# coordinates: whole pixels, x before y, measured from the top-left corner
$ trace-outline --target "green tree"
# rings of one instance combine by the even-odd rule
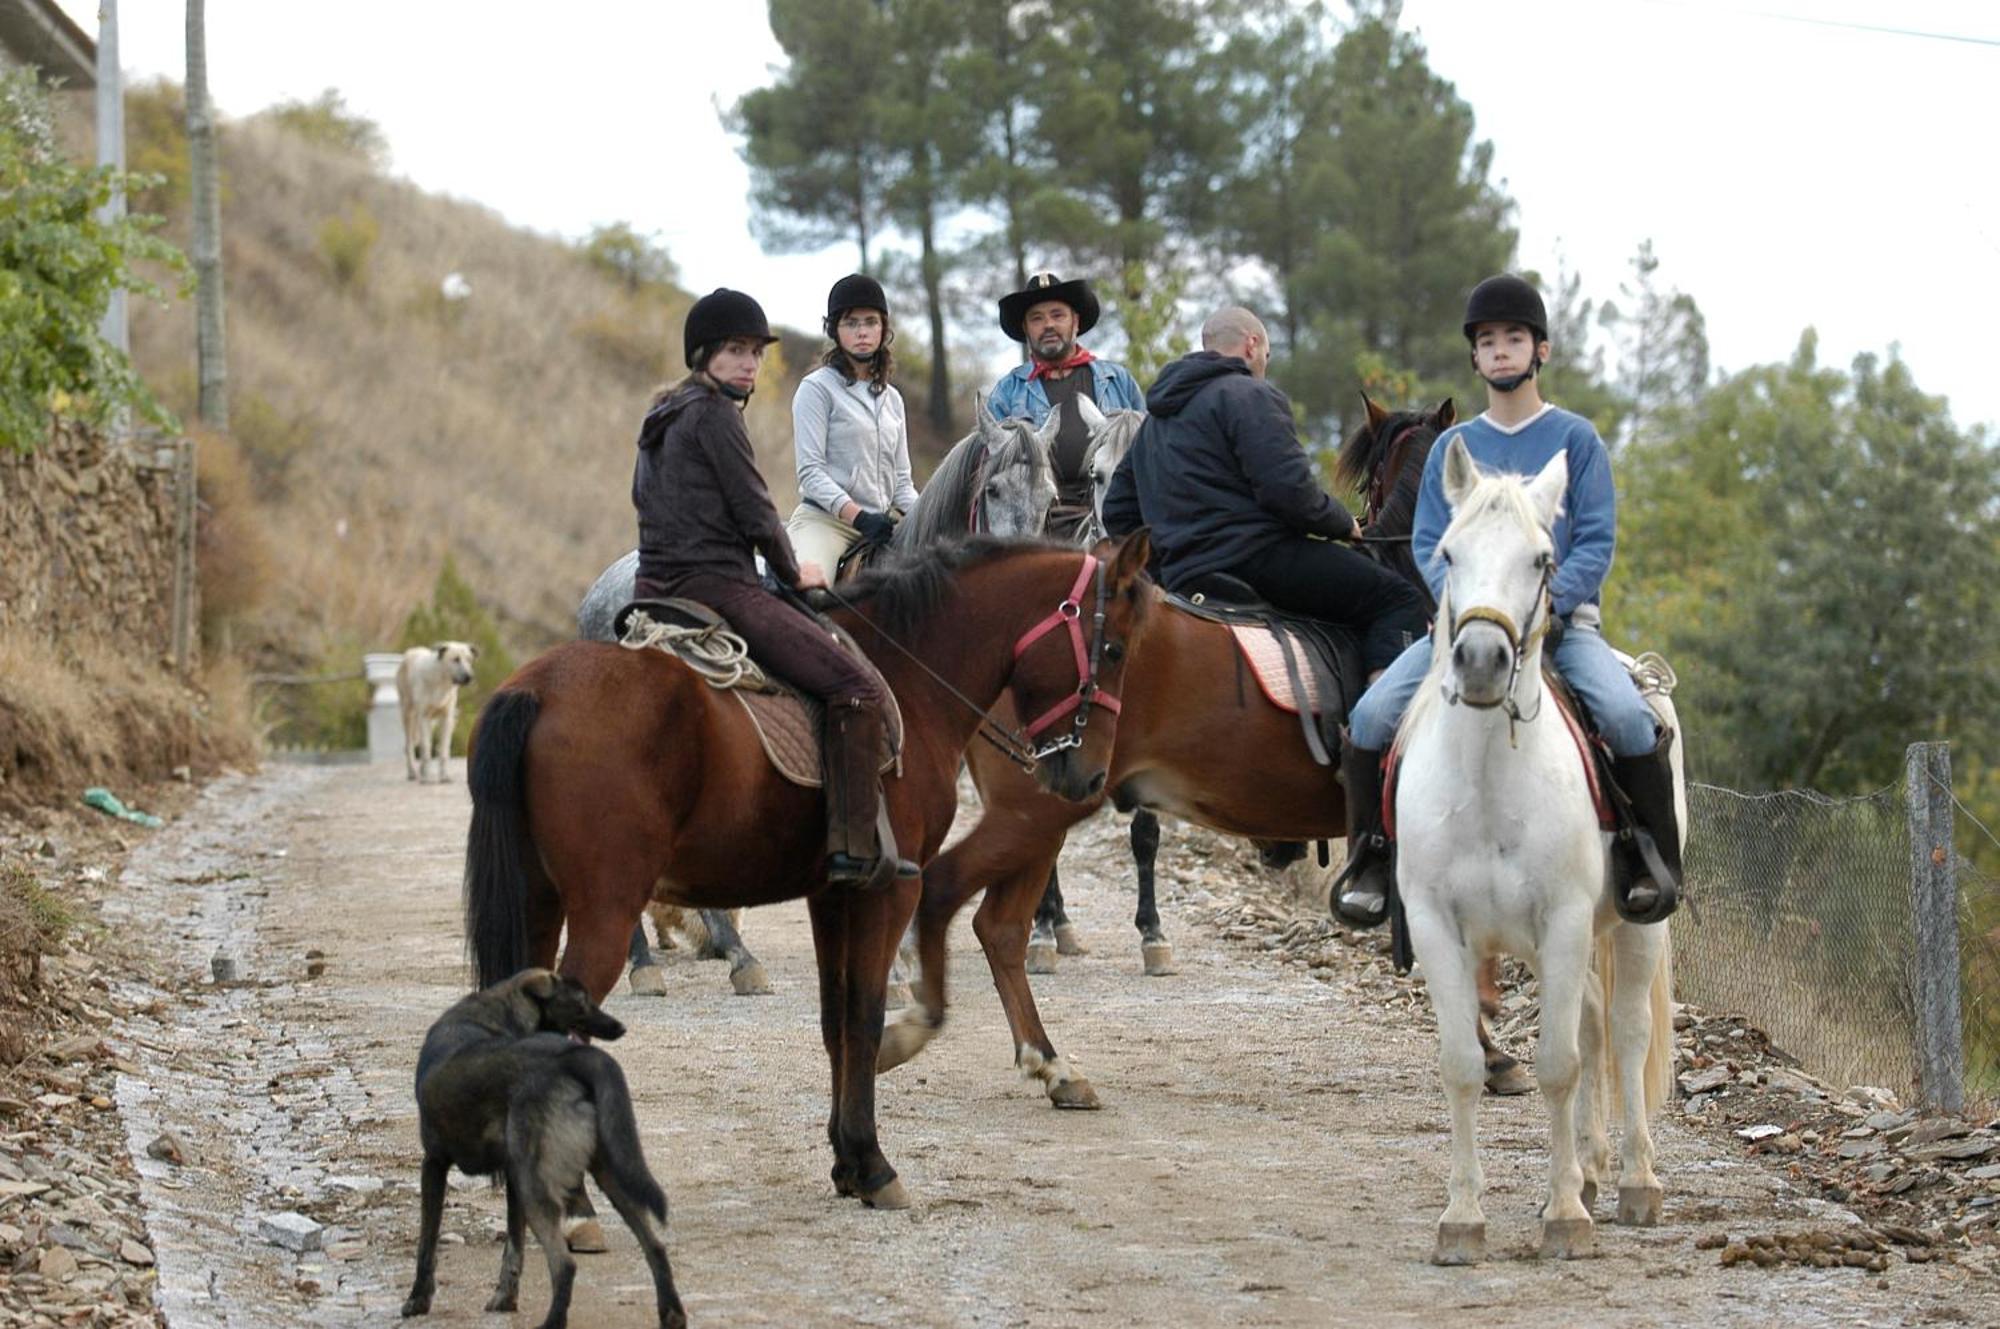
[[[98,329],[111,293],[119,288],[162,299],[161,289],[135,272],[136,263],[153,260],[184,274],[185,260],[155,233],[160,219],[138,213],[107,222],[97,212],[117,187],[143,191],[153,180],[74,165],[56,147],[48,104],[30,72],[20,70],[0,74],[0,366],[0,446],[29,451],[46,436],[52,409],[98,422],[127,407],[163,425],[172,422],[123,354],[103,339]]]
[[[455,750],[463,751],[480,704],[516,667],[491,614],[481,605],[471,585],[461,575],[450,555],[445,556],[430,602],[413,609],[404,626],[398,649],[432,645],[441,641],[464,641],[477,650],[473,682],[462,696],[455,734]]]
[[[1620,432],[1604,434],[1608,441],[1622,442],[1650,428],[1663,411],[1696,403],[1709,384],[1710,360],[1704,318],[1694,298],[1675,289],[1663,289],[1658,273],[1660,263],[1650,239],[1642,241],[1630,263],[1631,275],[1619,288],[1622,303],[1604,302],[1598,312],[1599,321],[1611,331],[1617,345],[1619,389],[1629,405]]]
[[[1941,400],[1922,393],[1898,355],[1857,357],[1848,373],[1818,365],[1816,338],[1809,330],[1789,363],[1753,368],[1716,385],[1695,405],[1662,413],[1657,437],[1624,450],[1620,590],[1608,611],[1615,633],[1644,632],[1632,645],[1667,645],[1681,668],[1683,700],[1712,777],[1749,785],[1852,790],[1892,781],[1908,741],[1933,738],[1990,743],[2000,680],[1991,667],[2000,646],[2000,460],[1981,433],[1958,430]]]
[[[588,263],[618,280],[628,292],[635,293],[646,287],[670,287],[678,278],[677,267],[655,234],[641,234],[626,220],[596,225],[578,247]]]

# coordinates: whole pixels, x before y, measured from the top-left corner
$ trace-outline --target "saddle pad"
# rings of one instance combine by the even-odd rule
[[[752,691],[737,689],[731,691],[749,717],[771,764],[787,781],[803,787],[818,788],[825,783],[821,739],[824,706],[816,700],[791,691]],[[884,737],[885,742],[879,774],[899,773],[904,725],[897,700],[885,688]]]
[[[1553,675],[1545,672],[1545,685],[1553,699],[1577,750],[1585,770],[1588,788],[1601,831],[1616,831],[1618,823],[1594,740],[1589,736],[1571,692]],[[1382,812],[1384,835],[1391,840],[1395,840],[1394,811],[1402,748],[1399,739],[1385,755]]]
[[[1251,670],[1267,700],[1275,707],[1292,714],[1300,713],[1300,700],[1295,694],[1285,663],[1284,654],[1273,630],[1264,627],[1230,623],[1229,628],[1244,660]],[[1324,713],[1317,672],[1308,668],[1301,668],[1307,714]],[[1294,637],[1292,644],[1295,659],[1304,660],[1307,647]]]

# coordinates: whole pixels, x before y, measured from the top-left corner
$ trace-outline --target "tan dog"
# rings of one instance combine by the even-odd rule
[[[414,647],[405,652],[396,680],[405,737],[407,776],[412,781],[422,781],[434,753],[438,763],[437,782],[449,783],[449,758],[455,724],[458,689],[472,681],[477,648],[464,642],[444,641],[429,647]],[[420,742],[423,749],[421,760],[417,754]]]

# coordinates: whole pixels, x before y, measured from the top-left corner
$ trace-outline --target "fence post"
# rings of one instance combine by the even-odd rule
[[[1960,936],[1953,836],[1953,810],[1948,743],[1913,743],[1906,753],[1906,800],[1912,859],[1911,896],[1914,947],[1911,980],[1918,1025],[1920,1086],[1925,1105],[1954,1112],[1962,1110],[1964,1067],[1961,1014]]]

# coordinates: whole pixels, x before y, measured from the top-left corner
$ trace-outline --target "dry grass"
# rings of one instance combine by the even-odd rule
[[[195,775],[255,760],[259,743],[250,722],[247,682],[239,665],[219,662],[205,674],[200,688],[186,686],[154,660],[119,643],[75,637],[59,643],[17,630],[0,632],[0,810],[19,809],[34,803],[72,801],[93,783],[126,790],[171,778],[175,767],[186,766]]]

